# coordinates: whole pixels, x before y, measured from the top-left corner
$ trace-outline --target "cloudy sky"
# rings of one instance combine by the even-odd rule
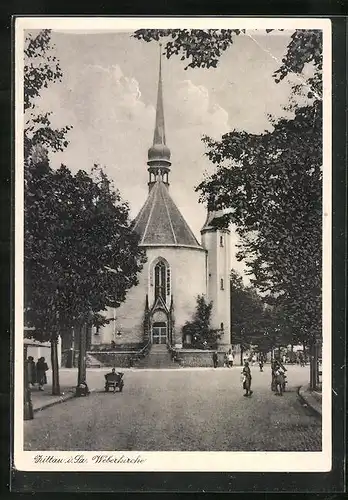
[[[54,168],[63,163],[74,171],[81,169],[89,171],[95,162],[103,165],[124,199],[129,200],[132,218],[138,213],[147,196],[147,150],[152,143],[158,78],[159,44],[135,40],[130,33],[119,32],[87,33],[52,31],[52,39],[63,73],[62,82],[54,84],[40,94],[39,109],[53,111],[52,121],[55,126],[73,125],[68,135],[70,144],[64,152],[52,155],[51,160]],[[167,144],[172,152],[172,167],[170,175],[170,193],[200,242],[200,229],[205,219],[205,207],[198,204],[198,195],[193,191],[205,172],[213,173],[214,167],[204,155],[205,148],[201,140],[203,133],[219,139],[223,133],[236,129],[257,133],[271,128],[267,116],[285,116],[283,108],[288,102],[290,91],[290,81],[275,84],[272,74],[279,67],[292,33],[288,31],[268,33],[255,31],[235,38],[235,42],[222,56],[217,69],[184,69],[187,63],[176,58],[163,61],[164,104]],[[234,267],[242,270],[243,266],[234,262]]]

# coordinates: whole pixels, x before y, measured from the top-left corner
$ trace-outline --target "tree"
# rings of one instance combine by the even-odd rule
[[[199,184],[200,200],[207,203],[210,209],[228,209],[229,213],[219,220],[221,227],[233,221],[241,241],[239,258],[245,260],[254,284],[268,302],[282,311],[282,317],[298,340],[313,344],[321,334],[321,287],[322,147],[322,32],[318,30],[295,30],[281,64],[274,76],[276,83],[293,73],[297,78],[289,108],[293,113],[293,118],[282,119],[276,122],[270,118],[274,130],[260,134],[233,131],[225,135],[217,142],[205,136],[208,157],[216,166],[216,172]],[[134,37],[147,41],[163,39],[166,57],[179,56],[190,61],[187,67],[216,67],[222,52],[232,45],[234,36],[241,33],[234,30],[138,30]],[[304,69],[310,65],[313,69],[311,77],[304,77]]]
[[[247,33],[245,29],[207,29],[203,30],[197,29],[139,29],[134,34],[134,38],[147,42],[162,42],[165,55],[168,59],[173,56],[177,56],[182,60],[189,60],[185,69],[198,67],[203,68],[217,67],[222,53],[231,47],[235,36]],[[320,75],[322,68],[322,30],[296,30],[292,36],[281,65],[275,75],[279,81],[287,76],[290,71],[297,74],[302,72],[306,64],[313,63],[318,71],[308,82],[314,92],[321,94],[322,85]],[[273,29],[265,29],[266,34],[275,30]]]
[[[26,41],[24,77],[24,109],[26,117],[24,136],[25,170],[25,316],[27,325],[36,327],[31,333],[36,339],[50,340],[52,345],[51,351],[53,380],[52,393],[59,394],[57,343],[58,334],[75,327],[80,333],[87,323],[99,325],[107,320],[100,314],[108,307],[117,307],[125,298],[127,292],[137,281],[137,275],[145,260],[144,252],[139,248],[137,235],[133,232],[127,203],[123,202],[118,191],[114,189],[101,168],[95,167],[92,176],[81,170],[74,176],[65,165],[55,172],[49,165],[48,152],[62,150],[67,146],[66,133],[70,127],[59,129],[52,128],[49,114],[37,113],[37,101],[43,88],[60,79],[62,74],[59,64],[54,55],[49,30],[45,30],[34,36],[28,36]]]
[[[192,321],[187,321],[182,329],[184,340],[187,334],[191,339],[191,347],[200,349],[211,348],[216,348],[217,341],[221,335],[221,331],[210,327],[210,321],[213,304],[212,302],[207,303],[203,295],[199,295],[197,298],[197,304],[195,313]]]
[[[205,30],[191,29],[141,29],[134,32],[134,37],[139,40],[142,40],[147,42],[164,40],[164,51],[168,59],[174,55],[179,56],[182,60],[191,59],[185,69],[190,68],[200,67],[204,68],[217,67],[221,55],[233,42],[233,37],[245,31],[238,29],[224,29],[220,30],[214,29]]]
[[[243,282],[242,278],[236,271],[232,270],[230,282],[231,290],[231,314],[232,336],[233,344],[239,344],[241,347],[241,363],[243,358],[243,352],[252,346],[256,346],[259,352],[266,354],[277,347],[288,346],[291,342],[293,338],[293,332],[287,323],[281,308],[268,306],[264,302],[253,285],[246,286]]]
[[[60,331],[69,330],[73,327],[79,332],[85,324],[100,324],[102,318],[100,313],[110,307],[118,307],[124,300],[127,292],[132,286],[137,284],[137,275],[145,261],[144,251],[138,246],[138,236],[132,229],[128,205],[122,201],[119,192],[113,189],[105,173],[100,168],[95,168],[93,177],[80,170],[75,176],[64,165],[56,171],[51,170],[47,161],[32,165],[25,195],[25,264],[26,316],[27,324],[35,326],[36,338],[40,335],[56,341]]]
[[[260,324],[263,317],[263,305],[260,298],[252,287],[246,287],[243,282],[242,278],[236,271],[232,270],[230,277],[231,322],[232,336],[232,343],[235,345],[240,345],[241,351],[241,361],[243,358],[243,351],[249,349],[251,345],[255,344],[260,330]]]
[[[69,144],[65,137],[67,132],[72,127],[68,126],[56,130],[51,126],[50,113],[37,112],[38,99],[43,88],[47,88],[49,84],[60,81],[62,74],[59,63],[54,54],[54,47],[51,41],[51,30],[43,30],[35,35],[29,33],[25,40],[24,57],[24,159],[24,181],[26,190],[32,175],[32,167],[47,160],[49,151],[61,151]],[[45,338],[51,341],[51,355],[53,380],[52,389],[53,394],[60,394],[59,381],[57,347],[57,335],[49,322],[45,334],[39,329],[31,333],[37,339]],[[39,295],[43,289],[36,290]],[[46,332],[51,331],[51,336]],[[28,304],[24,305],[28,308]]]
[[[72,128],[69,125],[60,129],[53,128],[51,124],[50,117],[51,113],[38,111],[38,104],[42,89],[46,88],[50,85],[60,81],[62,77],[62,72],[59,62],[54,54],[55,48],[51,41],[51,30],[41,30],[37,35],[29,33],[25,39],[24,58],[24,116],[25,120],[24,133],[24,154],[25,182],[30,174],[30,166],[38,160],[44,159],[48,151],[62,151],[68,144],[66,137],[66,133]]]

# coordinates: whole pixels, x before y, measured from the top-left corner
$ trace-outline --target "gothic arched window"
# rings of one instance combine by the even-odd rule
[[[156,264],[155,269],[155,300],[159,297],[161,297],[165,302],[166,298],[166,291],[167,287],[166,280],[166,266],[164,262],[160,261]]]

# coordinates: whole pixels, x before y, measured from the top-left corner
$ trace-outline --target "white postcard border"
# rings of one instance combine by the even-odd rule
[[[15,24],[15,229],[15,299],[14,436],[14,463],[16,469],[24,471],[89,471],[132,472],[136,471],[201,472],[325,472],[331,470],[332,456],[331,399],[331,326],[332,315],[331,290],[332,278],[331,274],[332,212],[332,102],[332,70],[331,23],[330,19],[314,18],[179,18],[61,17],[17,17]],[[24,29],[55,29],[81,31],[132,31],[143,28],[178,28],[234,28],[254,30],[261,29],[323,29],[323,219],[323,355],[322,359],[323,381],[322,452],[138,452],[121,451],[65,452],[23,451],[23,303],[23,264],[24,260],[23,241],[24,214],[23,135],[24,124],[23,107],[23,67]],[[111,457],[109,462],[92,458],[97,456]]]

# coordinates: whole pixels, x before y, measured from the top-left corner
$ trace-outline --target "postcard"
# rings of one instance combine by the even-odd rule
[[[332,439],[331,418],[331,179],[331,21],[321,18],[285,18],[17,17],[15,23],[15,279],[14,466],[19,471],[192,472],[323,472],[331,470]]]

